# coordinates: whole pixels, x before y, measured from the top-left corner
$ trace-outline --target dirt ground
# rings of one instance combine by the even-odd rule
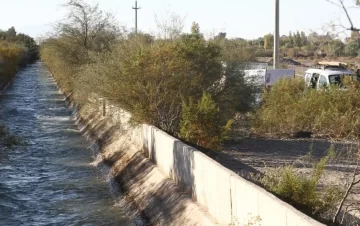
[[[270,139],[246,138],[235,143],[226,145],[222,153],[216,157],[217,161],[238,174],[244,177],[249,177],[249,172],[264,172],[266,168],[274,168],[288,164],[294,164],[300,174],[310,175],[312,168],[312,164],[305,160],[305,156],[311,151],[311,156],[315,159],[319,159],[327,153],[332,143],[325,140],[280,140]],[[327,185],[334,185],[344,188],[349,181],[357,163],[354,159],[354,153],[358,148],[355,143],[333,143],[336,152],[338,156],[335,160],[329,163],[321,180],[320,187]],[[360,201],[360,185],[355,190],[357,194],[351,195],[350,199]],[[360,216],[359,212],[353,212],[356,216]]]

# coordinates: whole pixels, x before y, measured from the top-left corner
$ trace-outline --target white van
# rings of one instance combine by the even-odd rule
[[[319,64],[307,70],[304,77],[306,85],[309,87],[320,89],[320,88],[327,87],[331,85],[335,85],[342,86],[342,80],[344,76],[351,76],[355,75],[354,72],[346,68],[346,64],[345,63],[337,62],[319,62]]]

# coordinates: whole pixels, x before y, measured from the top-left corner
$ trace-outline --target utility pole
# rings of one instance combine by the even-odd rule
[[[274,43],[274,53],[273,60],[274,58],[273,67],[274,69],[278,69],[279,68],[279,64],[280,58],[279,53],[280,43],[279,38],[280,34],[279,29],[279,22],[280,18],[279,13],[280,9],[279,11],[280,6],[279,4],[279,0],[275,0],[275,26]]]
[[[138,16],[137,11],[142,8],[138,7],[137,2],[136,0],[135,2],[135,7],[133,7],[131,8],[135,10],[135,34],[137,34],[138,30]]]

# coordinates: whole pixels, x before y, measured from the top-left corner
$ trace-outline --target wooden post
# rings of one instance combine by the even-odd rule
[[[105,118],[106,114],[106,102],[103,98],[103,115]]]

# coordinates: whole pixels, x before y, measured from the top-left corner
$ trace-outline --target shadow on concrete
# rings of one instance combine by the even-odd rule
[[[130,200],[137,200],[141,199],[139,209],[143,212],[147,213],[148,216],[151,216],[151,224],[168,225],[176,219],[179,224],[177,225],[187,225],[189,221],[185,220],[179,222],[179,216],[183,211],[189,201],[189,197],[181,192],[180,191],[171,179],[163,179],[160,184],[151,182],[151,179],[155,165],[146,159],[144,155],[140,152],[138,152],[128,160],[119,160],[123,163],[117,165],[121,165],[121,169],[119,168],[115,169],[116,174],[115,177],[123,189]],[[140,185],[144,185],[150,192],[144,196],[141,190],[135,188]],[[131,189],[132,193],[127,193],[125,192]]]
[[[195,149],[187,145],[180,141],[176,140],[173,146],[173,154],[174,158],[173,165],[174,172],[172,172],[175,182],[179,187],[182,191],[186,193],[196,200],[194,188],[194,178],[193,171],[195,166],[194,157],[194,153]]]

